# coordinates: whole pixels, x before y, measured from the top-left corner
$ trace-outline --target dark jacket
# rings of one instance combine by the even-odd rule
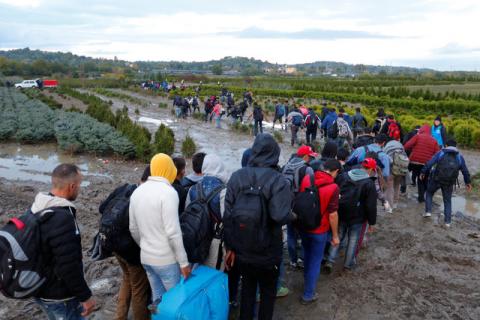
[[[460,165],[460,170],[464,178],[465,184],[471,184],[471,179],[470,174],[465,161],[464,157],[461,155],[456,147],[448,147],[443,149],[439,152],[427,163],[425,165],[422,170],[422,174],[428,175],[433,168],[432,174],[434,174],[434,168],[446,153],[452,153],[456,154]]]
[[[250,187],[249,181],[257,181],[262,188],[267,203],[269,216],[268,223],[271,242],[269,247],[262,254],[246,252],[236,252],[238,260],[260,266],[267,266],[278,265],[281,261],[283,248],[282,235],[282,226],[289,222],[291,218],[290,207],[291,209],[292,195],[289,183],[283,175],[279,172],[278,165],[280,149],[272,136],[268,134],[258,134],[252,148],[252,154],[249,160],[248,166],[233,173],[227,185],[224,220],[231,214],[235,204],[235,199],[240,192],[244,189]],[[231,246],[227,242],[226,246]]]
[[[187,198],[188,191],[182,184],[179,180],[176,179],[172,184],[172,186],[176,191],[178,195],[179,199],[179,210],[178,208],[179,215],[184,212],[185,208],[186,196]]]
[[[349,225],[359,224],[367,221],[369,225],[376,225],[377,209],[377,194],[375,186],[374,178],[368,176],[367,172],[363,169],[353,169],[346,173],[342,174],[340,189],[341,194],[340,197],[342,197],[342,193],[346,190],[352,190],[352,184],[355,184],[358,189],[359,195],[359,204],[356,210],[343,210],[341,205],[338,212],[340,221]]]
[[[76,298],[81,302],[88,300],[92,294],[84,278],[81,239],[80,232],[76,220],[76,211],[74,205],[65,199],[54,196],[50,194],[39,193],[36,197],[31,209],[34,214],[46,208],[55,208],[53,214],[48,220],[41,224],[42,246],[43,256],[45,260],[47,268],[46,272],[48,280],[37,297],[50,300],[67,300]]]
[[[440,149],[435,139],[431,136],[430,127],[427,125],[423,125],[420,129],[417,135],[410,139],[404,146],[406,151],[410,153],[409,159],[413,163],[424,164],[428,162]]]
[[[353,128],[355,129],[366,128],[368,125],[368,123],[366,119],[362,113],[358,112],[353,116]]]

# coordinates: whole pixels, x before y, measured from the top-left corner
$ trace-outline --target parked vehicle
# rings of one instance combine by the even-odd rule
[[[23,81],[15,84],[15,88],[23,89],[26,88],[38,88],[39,86],[39,85],[36,80],[25,80]]]

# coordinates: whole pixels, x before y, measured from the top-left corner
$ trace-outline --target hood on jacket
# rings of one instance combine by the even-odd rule
[[[430,126],[428,125],[424,125],[422,126],[421,126],[418,132],[418,134],[426,134],[431,135],[431,133]]]
[[[217,155],[211,154],[207,154],[204,159],[202,167],[202,172],[204,176],[211,176],[215,177],[219,179],[224,183],[228,183],[229,176],[225,169],[224,163],[221,160]]]
[[[177,174],[177,170],[171,157],[167,155],[162,153],[157,153],[151,160],[150,164],[151,176],[156,177],[162,177],[168,180],[171,185],[175,181]]]
[[[370,178],[366,170],[359,168],[355,169],[353,169],[348,172],[348,175],[354,182]]]
[[[32,213],[37,213],[47,208],[52,207],[68,207],[75,208],[75,205],[71,202],[64,198],[59,197],[50,195],[50,194],[40,192],[42,193],[38,193],[31,208]]]
[[[449,146],[443,149],[444,152],[448,152],[459,153],[459,152],[457,147]]]
[[[323,171],[316,171],[314,174],[315,180],[315,184],[318,188],[334,183],[334,178],[329,174]]]
[[[203,176],[200,176],[193,173],[190,174],[185,177],[185,178],[193,182],[193,183],[197,183],[203,179]]]
[[[253,167],[275,167],[278,165],[280,153],[280,148],[278,144],[275,140],[272,135],[262,133],[257,136],[252,147],[252,154],[248,163],[248,166]]]
[[[242,156],[241,163],[242,168],[246,167],[248,164],[250,158],[252,154],[252,150],[253,149],[249,148],[245,150]]]

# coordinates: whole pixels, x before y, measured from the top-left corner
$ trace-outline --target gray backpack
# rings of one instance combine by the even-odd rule
[[[398,151],[393,153],[392,158],[393,159],[391,171],[393,175],[398,176],[406,176],[408,173],[408,169],[410,161],[406,153],[402,151]]]
[[[305,175],[307,166],[303,159],[297,157],[293,157],[282,169],[282,173],[285,177],[290,183],[293,192],[296,193],[300,191],[300,185],[302,180]]]

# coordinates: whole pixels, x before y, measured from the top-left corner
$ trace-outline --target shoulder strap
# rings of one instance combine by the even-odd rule
[[[202,184],[200,183],[202,182],[200,182],[195,185],[195,186],[197,193],[197,199],[200,200],[204,200],[205,198],[205,196]]]
[[[213,190],[210,193],[205,201],[208,203],[213,200],[213,198],[221,192],[225,187],[225,185],[223,184],[217,187]]]

